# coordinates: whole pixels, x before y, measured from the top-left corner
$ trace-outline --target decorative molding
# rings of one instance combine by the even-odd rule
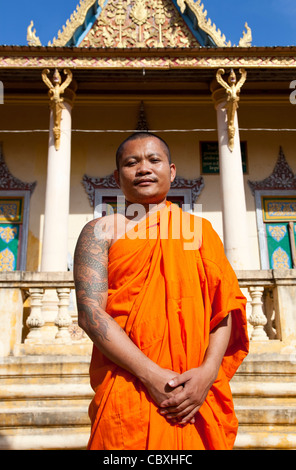
[[[248,181],[248,184],[254,196],[255,191],[270,190],[296,190],[296,177],[288,164],[282,148],[280,146],[279,156],[273,171],[270,176],[261,181]]]
[[[85,175],[83,176],[82,183],[85,189],[92,207],[94,206],[95,194],[95,189],[116,189],[120,190],[116,182],[113,174],[100,178],[96,177],[92,177]]]
[[[228,51],[222,51],[218,54],[214,48],[212,53],[207,49],[206,53],[201,48],[193,54],[192,50],[187,54],[183,51],[166,50],[164,54],[164,52],[152,50],[148,52],[136,51],[133,55],[132,50],[126,50],[126,55],[117,56],[115,51],[109,52],[103,52],[98,55],[89,50],[77,50],[77,54],[70,54],[66,48],[62,51],[55,51],[51,48],[51,53],[47,50],[43,52],[41,49],[19,52],[7,52],[3,55],[0,55],[0,68],[21,69],[26,68],[30,69],[57,68],[84,69],[168,69],[201,68],[205,69],[230,68],[238,68],[243,67],[255,69],[267,68],[272,69],[278,69],[285,68],[294,70],[296,67],[296,48],[291,55],[291,51],[281,52],[278,56],[275,50],[272,55],[267,49],[265,54],[259,55],[250,48],[248,53],[238,55],[239,48],[233,49],[233,55]]]
[[[0,146],[0,186],[1,190],[17,190],[28,191],[32,194],[37,184],[37,182],[30,183],[26,183],[13,176],[9,170],[6,164],[2,150],[1,143]]]
[[[201,193],[205,185],[204,180],[202,176],[196,179],[191,180],[182,178],[177,176],[174,181],[171,185],[171,189],[180,189],[180,191],[187,189],[191,190],[191,207],[193,208],[194,204]]]
[[[113,174],[100,178],[96,177],[92,177],[85,175],[83,176],[82,183],[85,189],[92,207],[94,206],[95,196],[95,189],[118,189],[118,194],[120,194],[120,189],[116,182]],[[178,177],[176,177],[174,181],[171,185],[171,190],[176,189],[181,191],[187,189],[191,190],[191,207],[193,208],[194,204],[201,193],[204,187],[204,181],[203,177],[191,180]]]

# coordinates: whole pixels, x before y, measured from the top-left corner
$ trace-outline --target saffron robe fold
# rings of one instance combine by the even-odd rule
[[[238,422],[235,414],[229,381],[248,352],[247,322],[245,312],[246,299],[241,292],[234,272],[225,256],[222,243],[209,222],[191,215],[189,225],[197,221],[200,225],[198,246],[193,249],[184,249],[190,238],[180,229],[180,237],[171,236],[177,225],[183,225],[186,218],[179,207],[169,202],[156,216],[150,216],[137,226],[137,238],[128,235],[117,240],[110,248],[108,269],[109,285],[106,311],[114,318],[145,355],[162,367],[180,373],[201,366],[208,346],[210,332],[232,311],[232,332],[230,341],[217,377],[195,419],[195,424],[180,426],[171,423],[159,413],[157,406],[150,397],[142,384],[135,376],[114,364],[94,346],[90,368],[90,378],[95,395],[90,405],[91,433],[87,449],[106,450],[169,450],[232,449],[237,434]],[[167,221],[168,237],[161,236],[161,220]],[[154,226],[157,230],[156,236],[150,236]]]

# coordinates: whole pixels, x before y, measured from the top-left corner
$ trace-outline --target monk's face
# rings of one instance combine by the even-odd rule
[[[165,147],[161,141],[153,137],[146,138],[133,140],[127,142],[124,146],[123,152],[119,164],[119,169],[115,171],[114,175],[127,201],[132,203],[149,204],[158,204],[164,201],[176,174],[175,164],[170,164]]]

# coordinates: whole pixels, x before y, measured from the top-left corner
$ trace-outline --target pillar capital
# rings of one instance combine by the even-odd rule
[[[49,89],[48,94],[50,101],[50,107],[52,111],[53,115],[54,123],[53,131],[55,143],[56,150],[59,150],[60,144],[61,128],[60,130],[61,122],[62,112],[65,107],[64,102],[68,102],[72,109],[75,97],[75,92],[77,87],[75,81],[73,84],[73,77],[72,73],[70,69],[66,69],[63,71],[66,76],[66,80],[62,81],[61,75],[58,69],[55,69],[53,74],[52,79],[49,79],[50,70],[45,68],[42,72],[42,79]],[[72,87],[69,86],[72,84]]]
[[[225,105],[227,101],[227,94],[225,89],[219,85],[219,84],[215,78],[211,83],[210,88],[212,95],[211,94],[215,107],[216,110],[218,106],[222,104]]]
[[[73,108],[76,97],[77,85],[77,83],[75,79],[72,79],[72,80],[69,86],[65,89],[63,97],[64,101],[65,102],[66,102]]]
[[[234,123],[240,97],[240,91],[242,87],[246,80],[247,74],[244,69],[240,69],[239,71],[241,75],[239,82],[233,69],[231,69],[227,83],[222,77],[225,73],[225,69],[219,69],[216,74],[216,81],[218,86],[220,85],[221,88],[215,87],[215,84],[212,84],[213,88],[212,96],[214,100],[216,108],[217,109],[220,104],[225,102],[225,107],[227,114],[228,136],[228,144],[230,151],[233,151],[234,145],[235,127]]]

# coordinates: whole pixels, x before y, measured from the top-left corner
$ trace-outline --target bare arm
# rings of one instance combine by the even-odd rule
[[[188,370],[168,383],[172,386],[179,386],[182,382],[184,386],[181,392],[166,400],[161,405],[161,413],[174,422],[178,422],[181,424],[186,424],[190,422],[194,422],[194,417],[206,398],[209,391],[216,379],[226,350],[229,343],[232,326],[231,312],[227,317],[222,320],[210,334],[209,345],[203,362],[200,367]]]
[[[82,231],[78,240],[74,257],[74,277],[77,301],[79,326],[85,331],[99,350],[114,363],[130,372],[141,380],[154,400],[159,403],[170,396],[169,392],[176,393],[167,384],[170,379],[176,376],[176,373],[161,368],[144,355],[112,317],[105,311],[107,302],[108,290],[108,254],[111,240],[104,231],[104,222],[93,221],[87,224]]]

